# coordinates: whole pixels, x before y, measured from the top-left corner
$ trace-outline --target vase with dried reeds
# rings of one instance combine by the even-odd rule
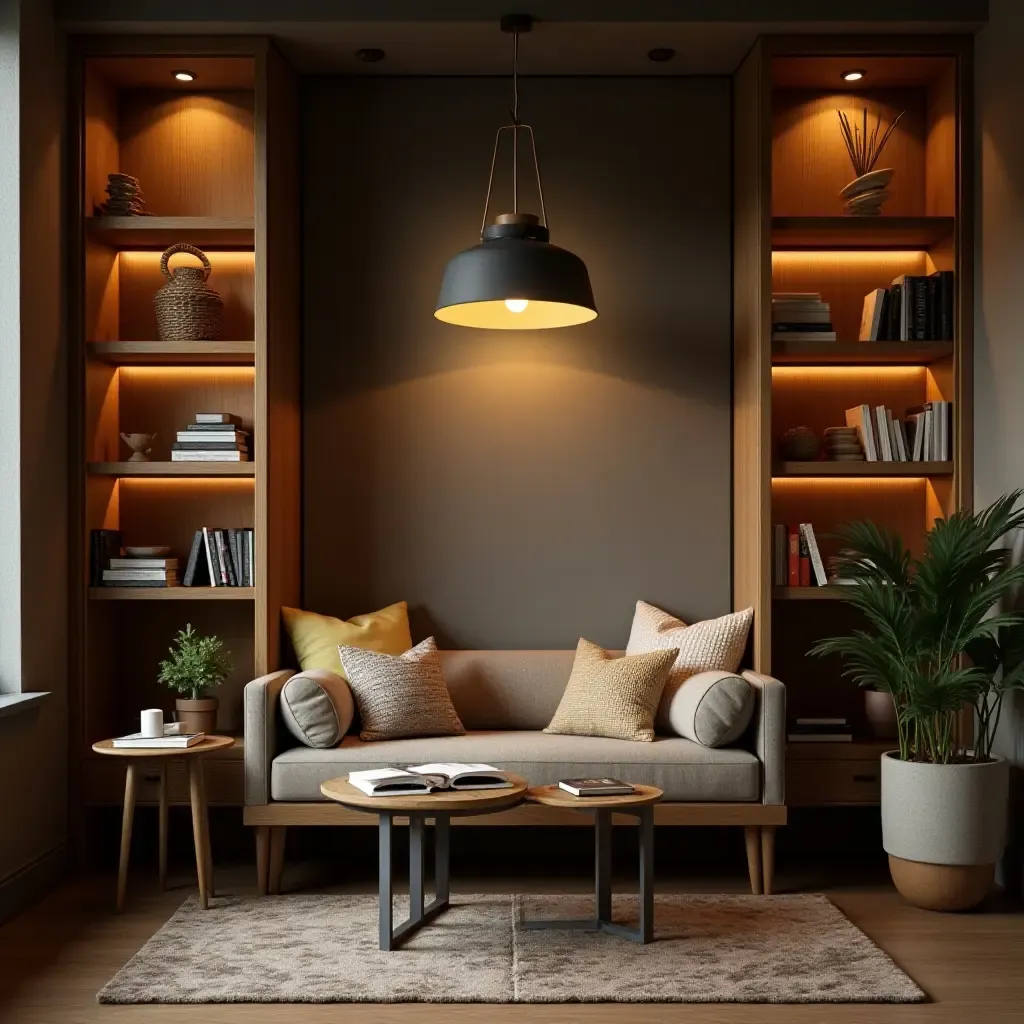
[[[852,121],[845,112],[837,110],[842,135],[857,177],[841,190],[840,197],[845,200],[844,211],[849,214],[865,216],[879,216],[883,203],[891,196],[887,188],[894,174],[894,168],[875,169],[875,165],[894,130],[905,112],[901,111],[883,131],[882,112],[877,112],[874,128],[869,130],[869,114],[865,106],[859,125],[855,114]]]

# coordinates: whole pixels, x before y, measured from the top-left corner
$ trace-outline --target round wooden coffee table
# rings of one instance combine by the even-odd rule
[[[188,762],[191,808],[200,902],[205,910],[208,906],[208,899],[213,893],[213,873],[205,790],[202,766],[203,756],[230,747],[234,742],[232,737],[209,735],[198,743],[186,748],[153,747],[114,748],[112,739],[103,740],[93,744],[92,749],[97,754],[122,758],[126,761],[126,778],[116,900],[117,911],[123,910],[136,794],[136,770],[140,762],[156,762],[159,773],[159,867],[161,888],[166,887],[168,814],[167,783],[167,762],[180,758]]]
[[[349,808],[379,815],[379,948],[385,951],[392,951],[449,906],[450,889],[449,866],[449,834],[451,818],[491,813],[513,807],[521,802],[527,789],[527,782],[516,774],[504,773],[511,785],[500,789],[445,791],[422,795],[369,796],[347,782],[346,778],[331,779],[320,786],[324,796]],[[409,817],[409,918],[396,927],[393,923],[392,902],[394,876],[392,860],[392,840],[395,817]],[[424,834],[427,819],[434,819],[434,898],[429,904],[425,904],[424,881]]]
[[[554,785],[531,787],[526,792],[526,801],[557,808],[593,813],[595,824],[595,913],[593,918],[549,920],[520,920],[521,927],[528,929],[559,928],[609,932],[641,943],[647,943],[653,940],[654,886],[653,867],[654,841],[654,805],[663,798],[663,791],[657,787],[633,784],[634,793],[628,795],[576,797]],[[639,819],[639,927],[631,929],[612,921],[611,842],[612,816],[616,813],[632,815]]]

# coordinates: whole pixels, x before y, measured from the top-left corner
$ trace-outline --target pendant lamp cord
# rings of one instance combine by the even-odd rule
[[[514,31],[513,36],[513,97],[512,120],[513,144],[513,172],[512,176],[513,190],[513,213],[518,213],[518,171],[519,149],[518,141],[520,127],[519,112],[518,75],[519,33]]]

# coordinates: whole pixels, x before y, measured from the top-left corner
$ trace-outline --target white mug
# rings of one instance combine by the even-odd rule
[[[141,714],[141,733],[144,738],[159,738],[163,736],[164,732],[163,712],[161,708],[143,710]]]

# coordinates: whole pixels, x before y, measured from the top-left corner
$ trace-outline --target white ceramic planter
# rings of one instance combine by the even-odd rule
[[[981,902],[990,887],[995,865],[1002,853],[1006,836],[1009,773],[1008,764],[1002,757],[986,763],[940,765],[902,761],[894,751],[881,757],[881,791],[883,846],[889,857],[894,883],[909,901],[931,909],[965,909]]]

